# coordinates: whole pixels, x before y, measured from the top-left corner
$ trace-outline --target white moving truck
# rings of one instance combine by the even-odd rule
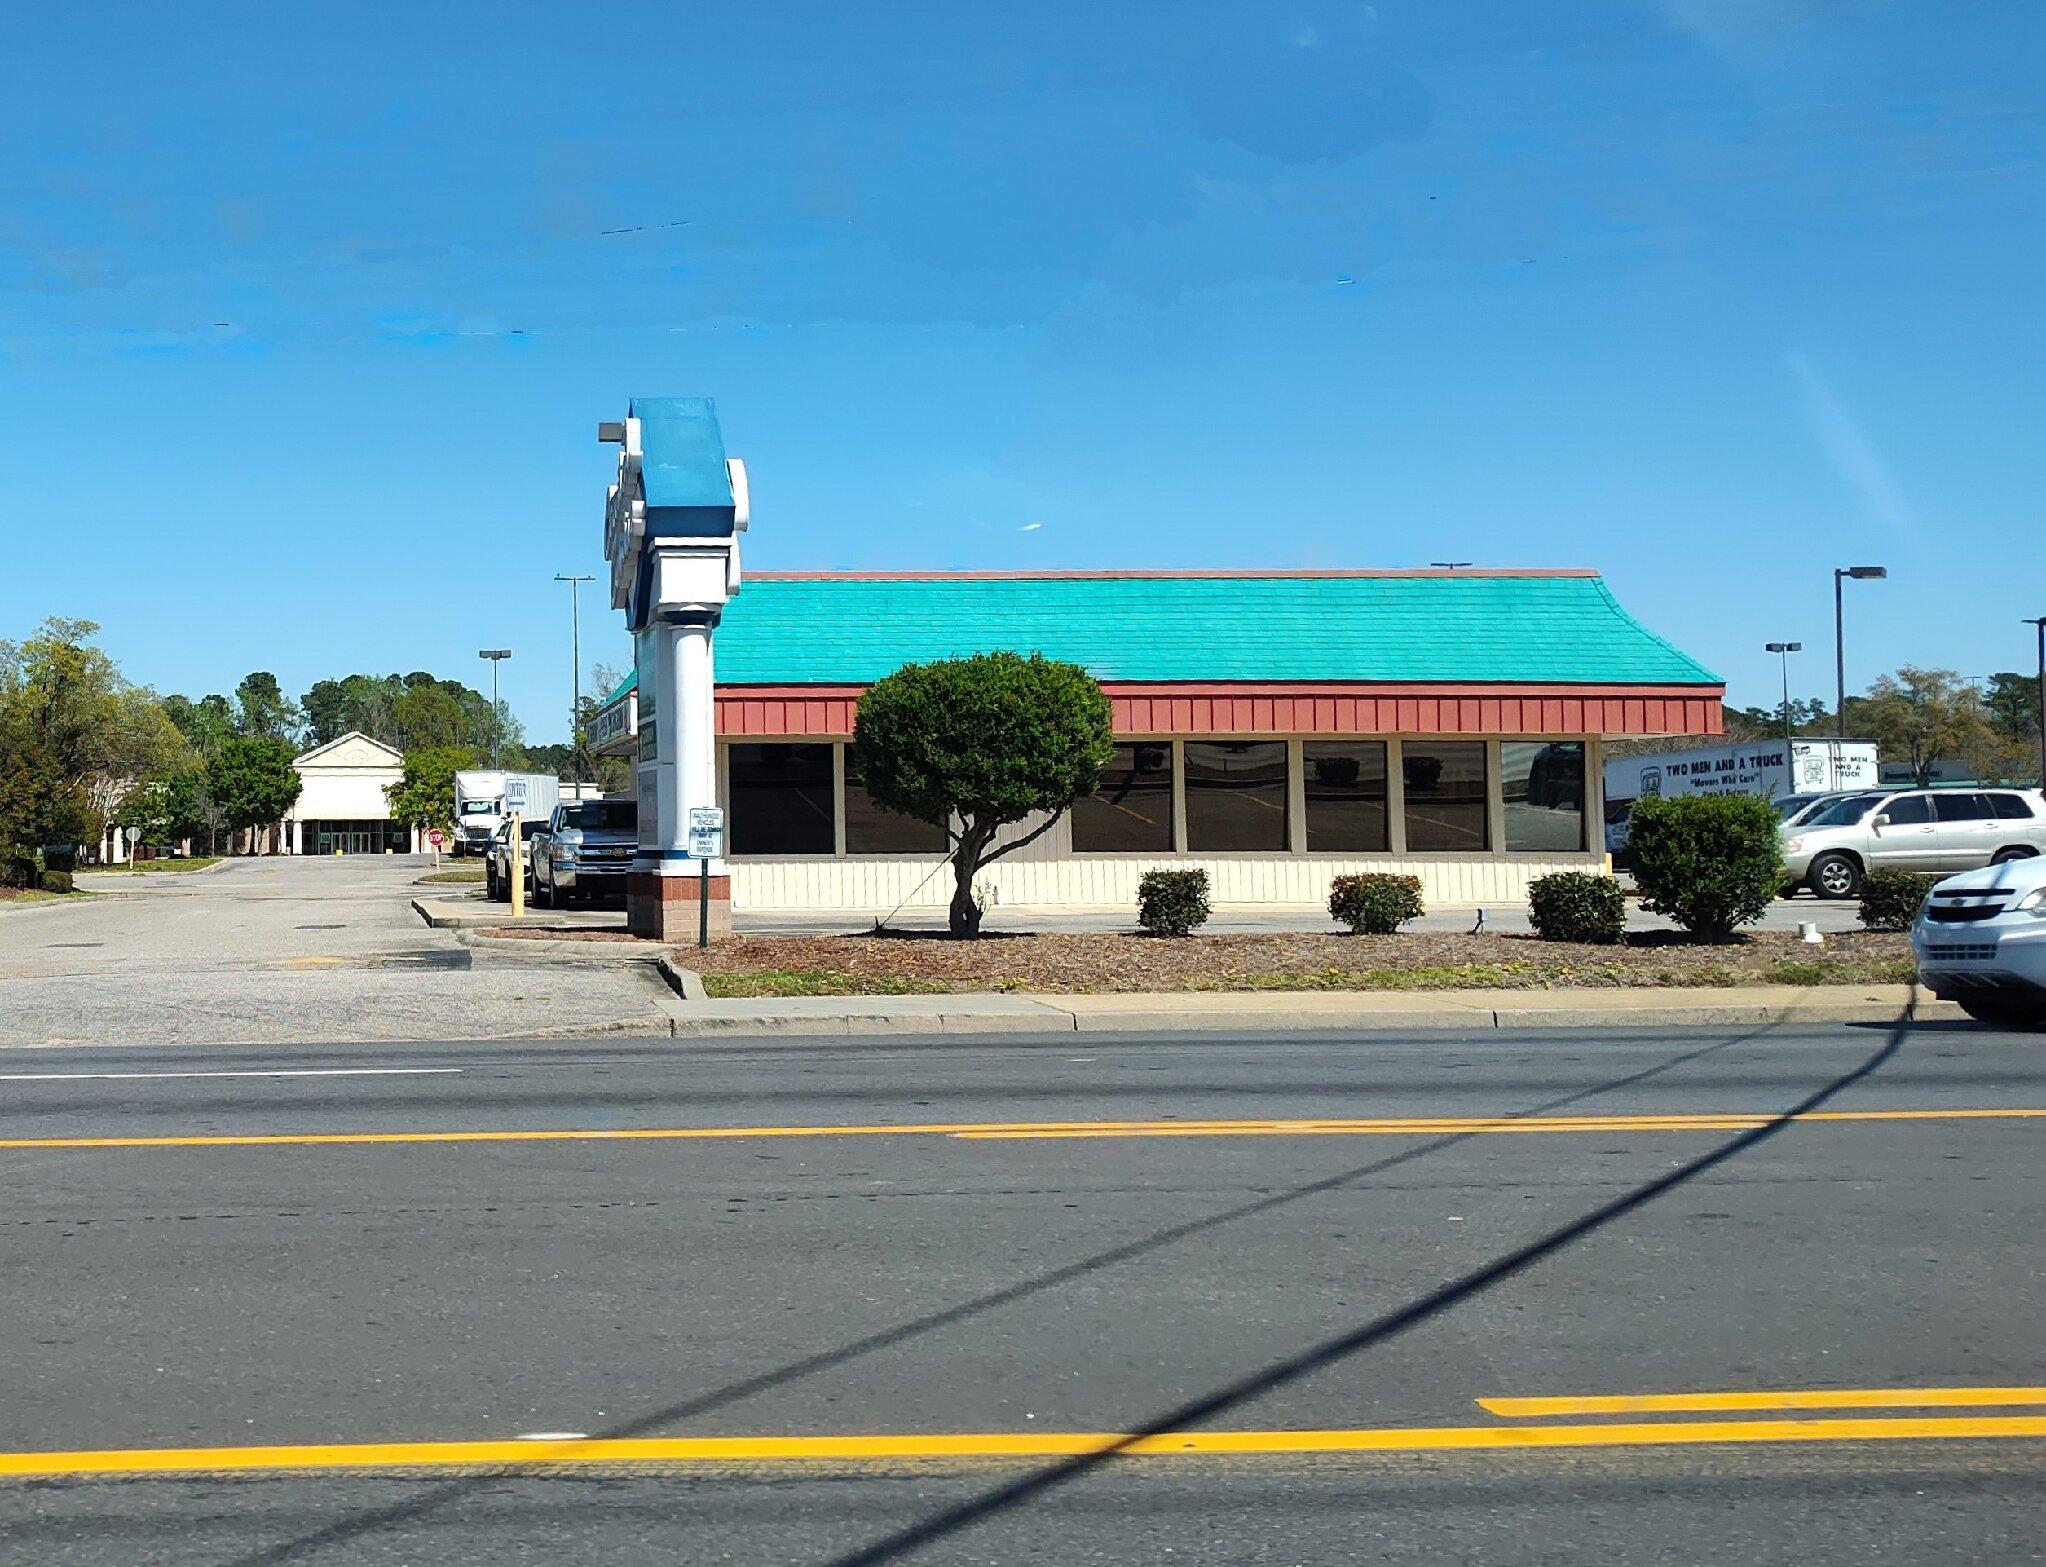
[[[1873,742],[1801,738],[1785,743],[1782,739],[1613,758],[1605,762],[1605,795],[1609,808],[1648,795],[1665,796],[1740,793],[1772,798],[1878,788],[1877,748]]]
[[[527,820],[549,817],[560,798],[560,781],[552,774],[474,770],[455,773],[455,829],[452,847],[455,854],[483,854],[505,817],[520,812]]]

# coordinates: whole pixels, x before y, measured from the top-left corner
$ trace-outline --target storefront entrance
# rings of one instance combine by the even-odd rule
[[[375,820],[308,820],[302,824],[302,853],[323,855],[356,855],[410,852],[410,828],[401,823]]]

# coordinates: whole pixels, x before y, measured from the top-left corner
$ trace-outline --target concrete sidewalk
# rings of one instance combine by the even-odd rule
[[[1908,986],[1805,987],[1778,986],[1668,989],[1459,990],[1395,992],[1200,992],[1085,995],[979,994],[707,1000],[677,998],[666,1006],[676,1036],[1163,1032],[1193,1029],[1275,1033],[1335,1029],[1424,1029],[1479,1030],[1537,1027],[1575,1028],[1758,1025],[1767,1023],[1961,1021],[1965,1014]],[[672,977],[679,992],[695,977],[677,969]]]

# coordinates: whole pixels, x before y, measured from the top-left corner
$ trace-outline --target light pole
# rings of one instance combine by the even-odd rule
[[[1790,764],[1789,750],[1792,742],[1792,729],[1787,661],[1790,653],[1802,652],[1802,644],[1798,642],[1770,642],[1765,645],[1767,651],[1779,655],[1782,671],[1782,703],[1781,712],[1786,748],[1785,765],[1787,771]]]
[[[1857,580],[1879,580],[1887,577],[1887,568],[1880,566],[1856,566],[1847,568],[1836,568],[1833,573],[1836,605],[1836,734],[1841,740],[1846,738],[1845,707],[1844,616],[1843,581],[1849,578]]]
[[[580,786],[584,769],[580,707],[579,606],[579,590],[582,583],[594,581],[595,576],[556,574],[553,580],[570,584],[572,601],[572,681],[570,719],[571,766],[575,775],[571,782]]]
[[[2046,617],[2030,618],[2025,622],[2034,626],[2038,634],[2038,692],[2039,698],[2041,787],[2046,789]]]
[[[499,696],[499,663],[513,655],[511,649],[486,649],[478,651],[478,657],[490,662],[492,685],[492,719],[490,757],[493,769],[500,764],[501,710]]]

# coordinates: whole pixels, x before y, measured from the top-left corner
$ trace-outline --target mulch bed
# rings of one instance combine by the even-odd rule
[[[1828,935],[1823,946],[1805,946],[1790,932],[1757,932],[1716,944],[1661,932],[1638,935],[1619,947],[1544,942],[1525,934],[1414,933],[1391,936],[1259,934],[1159,938],[1133,934],[993,934],[968,942],[937,935],[747,936],[677,953],[678,961],[722,981],[713,993],[770,995],[844,992],[869,983],[875,990],[1098,992],[1242,990],[1613,987],[1898,982],[1910,978],[1910,947],[1904,935],[1863,932]]]

